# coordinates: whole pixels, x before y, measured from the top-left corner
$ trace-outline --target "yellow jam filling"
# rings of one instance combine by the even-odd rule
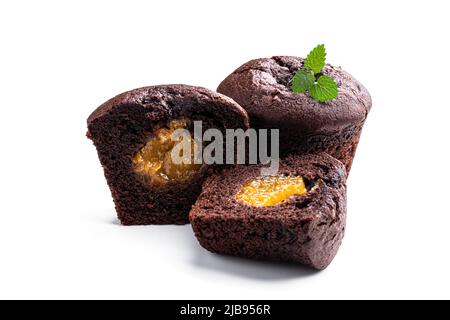
[[[236,194],[236,199],[240,202],[247,205],[257,207],[274,206],[284,201],[294,195],[300,195],[306,193],[307,191],[303,178],[296,176],[271,176],[269,177],[259,178],[251,180],[241,187],[240,191]]]
[[[186,182],[199,170],[201,165],[194,164],[194,159],[195,151],[198,146],[194,139],[189,136],[192,147],[190,158],[186,160],[191,163],[183,163],[177,164],[172,161],[171,152],[178,142],[172,140],[172,135],[176,129],[186,129],[189,125],[189,120],[185,118],[179,118],[169,122],[167,126],[160,128],[155,131],[153,136],[142,149],[137,152],[133,159],[133,163],[135,171],[140,174],[149,179],[151,183],[160,184],[164,184],[168,182]]]

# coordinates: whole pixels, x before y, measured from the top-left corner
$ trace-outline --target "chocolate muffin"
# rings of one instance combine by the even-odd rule
[[[206,180],[201,194],[190,213],[190,220],[196,236],[202,246],[212,252],[258,259],[287,261],[303,264],[316,269],[323,269],[328,266],[336,254],[344,235],[346,215],[346,167],[339,161],[324,153],[314,155],[291,155],[280,162],[280,170],[276,176],[260,177],[261,166],[238,166],[226,170],[220,175],[213,175]]]
[[[280,152],[282,156],[292,153],[301,154],[307,153],[326,152],[344,163],[348,171],[350,170],[363,125],[372,104],[370,95],[363,85],[339,67],[326,65],[321,73],[330,76],[338,83],[338,97],[331,101],[321,103],[304,94],[294,94],[290,88],[290,82],[295,72],[302,67],[304,62],[304,58],[285,56],[275,57],[252,60],[241,66],[224,80],[218,87],[219,92],[232,98],[237,102],[248,112],[251,127],[258,128],[280,128]]]
[[[198,145],[192,134],[194,121],[202,121],[203,130],[216,128],[222,131],[228,128],[248,128],[248,118],[246,112],[230,98],[203,88],[183,85],[162,85],[142,88],[123,93],[111,99],[96,109],[87,120],[89,137],[97,148],[98,155],[114,200],[119,219],[123,225],[164,224],[184,224],[189,222],[188,213],[199,194],[204,179],[216,169],[201,163],[194,164],[174,163],[170,155],[176,144],[171,138],[176,129],[183,129],[191,140],[187,140],[192,148],[192,154],[180,155],[192,157]]]

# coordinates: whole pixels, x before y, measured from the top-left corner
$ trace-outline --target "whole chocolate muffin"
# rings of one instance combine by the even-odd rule
[[[260,177],[261,166],[238,166],[226,170],[220,175],[213,175],[206,180],[201,194],[191,211],[190,218],[193,229],[201,245],[212,252],[251,258],[288,261],[303,264],[316,269],[323,269],[328,266],[336,254],[343,238],[346,218],[346,170],[342,163],[329,155],[323,153],[315,155],[291,155],[280,162],[280,170],[276,176]]]
[[[326,152],[343,162],[349,172],[364,123],[372,104],[371,98],[364,86],[340,68],[329,65],[325,66],[321,73],[332,77],[338,84],[338,97],[331,101],[321,103],[304,94],[294,94],[290,88],[290,82],[295,72],[302,67],[304,62],[304,58],[285,56],[252,60],[241,66],[224,80],[218,87],[219,92],[232,98],[237,102],[248,112],[251,127],[258,128],[271,128],[280,129],[280,152],[282,156],[292,153],[302,154],[307,153]]]
[[[216,128],[223,131],[227,128],[248,128],[248,118],[246,112],[230,98],[203,88],[183,85],[162,85],[142,88],[123,93],[106,102],[94,111],[87,120],[88,128],[88,137],[94,142],[108,184],[112,193],[119,219],[123,225],[144,224],[184,224],[189,222],[188,213],[200,192],[204,179],[214,170],[213,166],[202,164],[175,164],[170,156],[175,144],[171,138],[175,129],[186,129],[187,134],[192,133],[194,120],[202,121],[203,129]],[[198,147],[192,138],[192,148]]]

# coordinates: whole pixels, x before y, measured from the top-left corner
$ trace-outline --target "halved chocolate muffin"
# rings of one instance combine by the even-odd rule
[[[189,222],[188,213],[200,192],[203,181],[215,168],[201,163],[175,163],[171,156],[175,143],[171,138],[176,129],[184,129],[190,139],[192,135],[194,121],[202,121],[203,130],[214,128],[223,131],[228,128],[248,128],[248,118],[246,112],[230,98],[203,88],[183,85],[162,85],[142,88],[123,93],[106,102],[94,111],[88,119],[88,136],[94,143],[114,200],[119,219],[123,225],[144,224],[184,224]],[[192,152],[189,157],[195,154],[195,150],[198,146],[193,138],[187,142],[191,144]]]
[[[190,220],[194,231],[201,245],[212,252],[258,259],[280,260],[303,264],[316,269],[325,269],[336,255],[344,235],[346,216],[346,168],[341,162],[324,153],[302,156],[292,155],[280,162],[280,169],[276,176],[261,176],[261,165],[239,166],[225,170],[222,174],[209,177],[206,181],[201,194],[190,213]]]
[[[350,170],[363,125],[372,104],[370,95],[363,85],[339,67],[326,65],[321,73],[332,77],[338,84],[338,97],[332,101],[324,102],[319,102],[304,94],[296,94],[291,91],[290,82],[295,72],[304,65],[304,58],[285,56],[278,56],[270,58],[257,59],[245,63],[225,79],[218,87],[219,92],[232,98],[248,112],[251,127],[258,128],[271,128],[280,129],[280,152],[282,156],[292,153],[302,154],[306,153],[325,152],[344,162],[348,172]]]

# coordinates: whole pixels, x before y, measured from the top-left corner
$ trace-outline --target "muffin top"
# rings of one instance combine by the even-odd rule
[[[219,92],[232,98],[242,106],[248,113],[251,120],[251,126],[259,128],[291,128],[306,134],[326,134],[331,133],[353,124],[357,125],[365,121],[372,104],[371,98],[365,87],[349,74],[340,68],[327,64],[321,73],[332,77],[338,85],[338,98],[325,102],[319,102],[313,99],[309,95],[300,93],[293,93],[290,87],[290,81],[297,70],[303,66],[305,60],[299,57],[285,56],[274,56],[276,57],[252,60],[241,66],[225,79],[218,87]]]
[[[228,127],[246,127],[248,122],[248,117],[246,111],[234,101],[228,97],[205,88],[180,84],[174,84],[170,85],[161,85],[144,87],[125,92],[114,97],[100,106],[87,119],[88,126],[100,119],[115,112],[133,112],[133,106],[140,107],[143,111],[149,123],[173,118],[182,115],[190,116],[203,115],[213,117],[217,117],[219,121],[229,122]]]

